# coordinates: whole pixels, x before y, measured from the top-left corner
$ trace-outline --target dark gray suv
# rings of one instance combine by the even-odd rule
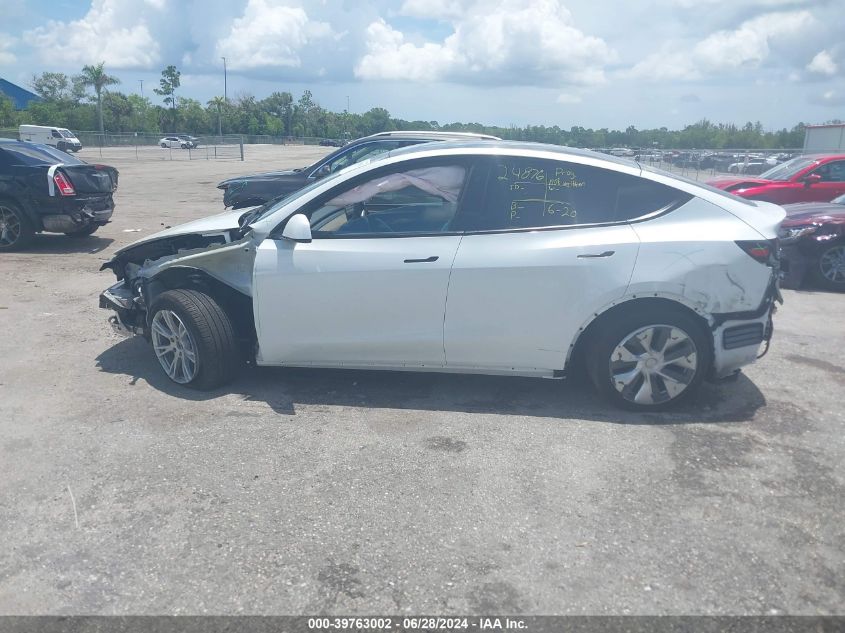
[[[358,162],[401,147],[430,142],[468,140],[501,140],[494,136],[470,133],[423,131],[394,131],[380,133],[354,140],[307,167],[290,170],[270,172],[233,178],[220,182],[217,187],[224,191],[224,206],[236,209],[260,205],[278,197],[287,195],[314,181]]]

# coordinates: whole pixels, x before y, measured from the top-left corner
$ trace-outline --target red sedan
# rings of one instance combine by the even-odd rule
[[[783,204],[806,202],[828,202],[837,197],[845,194],[845,153],[836,155],[808,155],[800,156],[772,168],[757,177],[732,176],[709,180],[707,184],[745,198]]]

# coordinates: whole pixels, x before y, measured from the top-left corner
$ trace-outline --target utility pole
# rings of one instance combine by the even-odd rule
[[[224,100],[227,104],[228,103],[227,92],[227,76],[226,57],[220,57],[223,61],[224,71]]]
[[[144,94],[143,89],[143,85],[144,81],[142,78],[140,81],[139,79],[140,87],[140,94],[143,99]]]

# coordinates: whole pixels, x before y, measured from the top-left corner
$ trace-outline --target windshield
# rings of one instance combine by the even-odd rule
[[[773,168],[761,174],[759,178],[780,181],[786,181],[792,178],[793,176],[816,162],[815,158],[797,157]]]
[[[309,193],[317,187],[329,182],[339,176],[341,172],[337,172],[326,177],[315,181],[298,190],[286,195],[274,199],[256,208],[243,217],[241,226],[249,225],[260,220],[274,212],[282,206],[287,204]]]
[[[65,138],[68,139],[75,138],[75,137],[73,133],[66,129],[58,129],[59,133]]]
[[[831,202],[837,204],[845,205],[845,194],[833,199]]]

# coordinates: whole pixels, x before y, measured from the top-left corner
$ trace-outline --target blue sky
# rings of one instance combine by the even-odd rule
[[[27,87],[33,74],[48,70],[75,74],[84,64],[105,61],[108,72],[123,80],[118,90],[143,93],[153,99],[161,68],[173,63],[183,72],[180,94],[204,101],[223,92],[222,56],[227,57],[229,98],[248,93],[261,98],[276,90],[301,91],[308,88],[323,107],[341,111],[349,100],[353,112],[381,105],[400,118],[445,121],[473,121],[503,125],[535,124],[616,128],[679,127],[702,118],[735,123],[760,120],[767,129],[845,118],[845,14],[841,0],[647,0],[628,1],[533,0],[227,0],[0,0],[0,76]]]

